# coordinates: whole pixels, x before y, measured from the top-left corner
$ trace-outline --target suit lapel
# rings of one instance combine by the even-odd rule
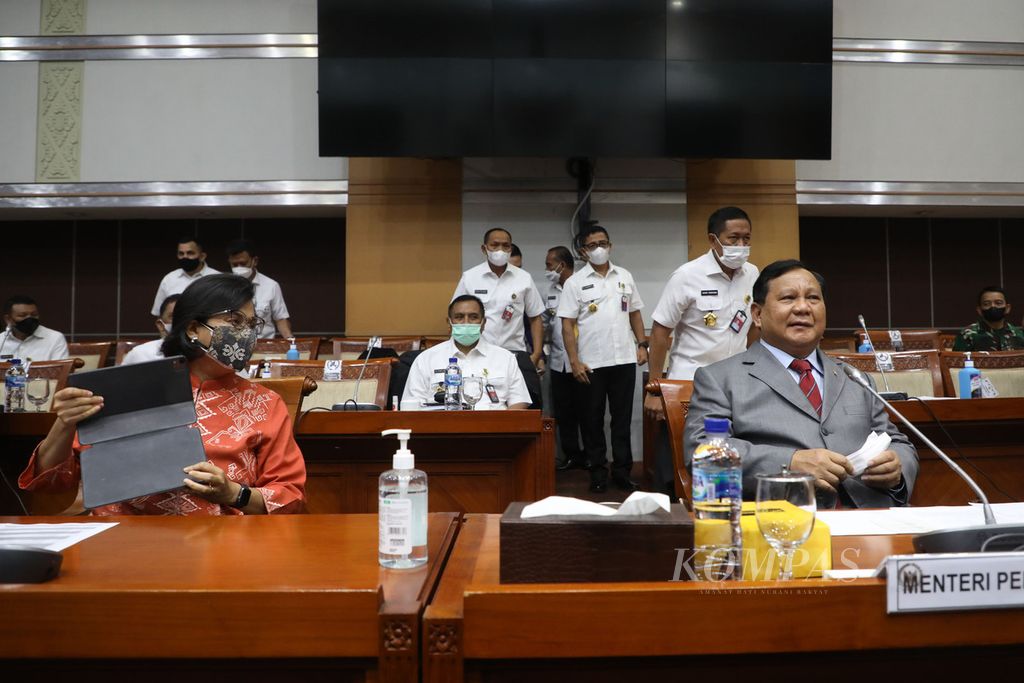
[[[822,423],[827,420],[832,410],[837,403],[846,384],[845,379],[845,374],[837,363],[818,349],[818,356],[823,369],[825,401],[822,414]]]
[[[807,397],[803,395],[796,381],[774,356],[757,341],[746,352],[747,359],[743,363],[748,366],[748,371],[751,376],[763,382],[784,399],[816,421],[820,419]]]

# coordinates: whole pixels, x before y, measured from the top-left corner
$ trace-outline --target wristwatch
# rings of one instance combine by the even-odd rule
[[[644,341],[637,344],[638,347],[642,347],[648,350],[649,350],[650,346],[648,341]]]
[[[239,493],[235,501],[230,506],[237,509],[242,509],[248,505],[251,497],[251,489],[247,486],[241,483]]]

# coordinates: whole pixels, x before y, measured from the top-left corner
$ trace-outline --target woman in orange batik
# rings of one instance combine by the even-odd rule
[[[264,321],[255,317],[253,285],[245,278],[223,273],[198,279],[183,292],[175,307],[172,327],[161,349],[166,357],[182,355],[188,359],[197,418],[207,459],[185,469],[182,488],[132,499],[92,510],[97,515],[140,514],[186,515],[253,514],[303,512],[305,501],[304,487],[306,474],[303,457],[292,435],[292,422],[280,396],[237,375],[250,360],[257,335]],[[54,492],[76,488],[80,480],[79,455],[82,449],[76,436],[77,423],[103,410],[103,398],[85,390],[69,387],[55,393],[52,410],[58,417],[46,438],[40,443],[18,482],[24,490]]]

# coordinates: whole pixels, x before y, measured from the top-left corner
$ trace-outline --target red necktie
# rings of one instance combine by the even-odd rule
[[[789,368],[799,373],[799,387],[812,406],[820,418],[822,410],[822,400],[820,392],[812,374],[812,365],[808,360],[802,359],[795,359],[790,363]]]

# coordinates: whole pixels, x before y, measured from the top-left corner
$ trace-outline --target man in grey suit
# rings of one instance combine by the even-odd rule
[[[839,365],[816,348],[825,328],[824,280],[797,260],[777,261],[764,268],[754,285],[751,313],[762,337],[744,352],[696,371],[693,395],[687,417],[684,444],[687,461],[704,435],[704,417],[728,418],[731,422],[731,440],[742,456],[744,499],[755,498],[757,473],[778,473],[783,466],[814,475],[820,501],[829,506],[837,500],[845,507],[885,507],[908,504],[917,473],[918,460],[915,448],[892,424],[881,402],[847,377]],[[846,456],[858,450],[872,431],[887,432],[893,438],[889,449],[874,458],[860,477],[851,477],[853,469]]]

